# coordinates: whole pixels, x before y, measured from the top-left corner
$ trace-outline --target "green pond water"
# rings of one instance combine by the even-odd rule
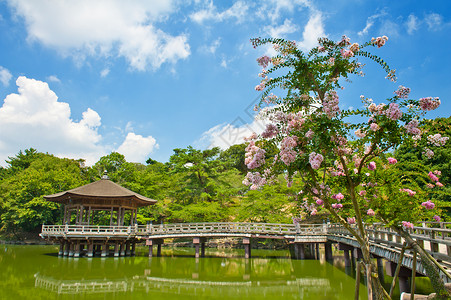
[[[137,247],[136,257],[74,258],[57,257],[57,246],[32,246],[0,245],[0,299],[180,299],[354,299],[355,279],[346,274],[339,258],[335,260],[335,266],[323,260],[290,260],[288,251],[252,250],[252,258],[247,260],[243,258],[245,250],[213,249],[206,249],[206,258],[194,259],[194,249],[186,248],[163,248],[162,257],[147,258],[147,248]],[[360,284],[360,299],[366,299],[365,286]]]

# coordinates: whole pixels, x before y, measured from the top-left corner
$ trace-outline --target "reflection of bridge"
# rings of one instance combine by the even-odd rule
[[[139,240],[145,240],[151,257],[153,245],[157,245],[157,255],[161,255],[161,246],[166,238],[192,238],[196,251],[196,257],[204,256],[205,243],[208,238],[227,237],[237,237],[242,238],[242,243],[245,249],[245,257],[249,258],[251,254],[251,239],[261,238],[278,239],[283,239],[292,245],[292,257],[297,259],[312,258],[319,258],[319,244],[324,244],[326,259],[332,259],[332,243],[338,243],[339,249],[344,251],[346,265],[351,266],[354,257],[359,257],[359,246],[354,237],[344,228],[335,224],[306,225],[250,223],[194,223],[190,224],[169,224],[138,226],[94,226],[72,225],[43,225],[41,236],[45,238],[56,240],[70,238],[72,245],[61,244],[60,254],[76,255],[74,250],[73,243],[81,245],[88,239],[122,238],[127,241],[133,241],[132,245]],[[447,223],[431,223],[411,229],[411,235],[420,244],[447,269],[451,269],[451,230],[446,228]],[[390,270],[394,269],[398,261],[404,241],[398,234],[380,224],[372,224],[367,226],[373,256],[379,260],[387,259]],[[401,264],[406,270],[401,270],[401,274],[407,274],[412,267],[413,257],[411,250],[406,250]],[[425,269],[419,260],[416,267],[418,273],[425,275]],[[106,245],[102,249],[102,254],[107,255],[110,247]],[[115,255],[121,254],[116,246],[114,250]],[[442,273],[445,283],[450,280]],[[126,253],[131,253],[128,247]]]
[[[155,290],[166,293],[185,295],[196,294],[200,291],[205,295],[244,296],[255,289],[261,294],[270,294],[274,295],[291,294],[297,297],[302,289],[311,290],[321,290],[326,291],[331,289],[330,282],[328,278],[298,278],[293,280],[273,281],[208,281],[140,276],[135,276],[132,278],[112,280],[60,280],[37,273],[35,276],[35,286],[53,292],[60,294],[98,293],[143,291],[147,293],[151,290]]]

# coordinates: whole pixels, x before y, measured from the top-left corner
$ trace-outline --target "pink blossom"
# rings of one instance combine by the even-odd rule
[[[316,215],[318,211],[316,211],[318,210],[314,208],[311,212],[311,215]]]
[[[360,138],[364,138],[366,135],[367,134],[363,131],[361,130],[363,129],[358,129],[354,132],[356,136]]]
[[[348,217],[347,220],[348,223],[351,224],[351,225],[356,223],[355,217]]]
[[[380,126],[376,123],[371,123],[370,126],[370,130],[374,131],[378,131],[380,128]]]
[[[324,201],[321,199],[317,199],[316,202],[316,204],[320,206],[323,205]]]
[[[259,167],[263,165],[265,162],[265,155],[266,151],[256,146],[254,141],[251,141],[245,150],[247,151],[245,154],[245,162],[246,166],[250,169],[254,169]]]
[[[403,113],[401,111],[399,108],[399,105],[396,103],[390,103],[389,107],[386,111],[386,114],[389,119],[393,120],[397,120],[401,118]]]
[[[421,130],[418,128],[419,124],[419,121],[415,119],[414,119],[409,122],[409,123],[405,125],[405,127],[407,131],[407,133],[414,135],[418,135],[421,134]]]
[[[388,37],[387,36],[384,36],[375,38],[373,37],[371,40],[372,44],[377,46],[379,48],[383,46],[388,39]]]
[[[388,160],[389,164],[396,164],[397,162],[398,161],[394,158],[390,157],[386,160]]]
[[[354,43],[350,46],[350,50],[355,53],[355,52],[359,51],[359,45],[358,43]]]
[[[280,155],[281,159],[287,166],[291,164],[291,163],[295,161],[297,154],[293,149],[296,146],[297,142],[297,137],[293,136],[287,136],[282,140],[281,145]]]
[[[333,207],[331,208],[338,209],[339,209],[343,207],[344,206],[340,203],[335,203],[331,205]]]
[[[343,58],[350,58],[354,56],[354,52],[350,51],[352,50],[347,50],[342,48],[340,51]]]
[[[442,137],[441,134],[438,133],[434,135],[430,135],[426,138],[428,139],[428,144],[432,144],[434,146],[441,147],[439,146],[444,146],[449,138],[450,137]]]
[[[436,186],[442,187],[445,186],[441,183],[437,181],[436,184]]]
[[[368,166],[368,169],[371,170],[371,171],[376,169],[376,163],[374,162],[370,162]]]
[[[337,200],[339,201],[343,199],[344,199],[344,195],[341,193],[337,193],[339,194],[332,195],[332,198]]]
[[[440,216],[436,215],[435,214],[433,218],[436,222],[440,222],[441,220]]]
[[[439,180],[437,176],[432,172],[429,172],[428,175],[430,178],[432,180],[436,182],[440,181]]]
[[[441,176],[441,171],[437,170],[433,170],[435,171],[433,173],[438,176]]]
[[[255,190],[265,185],[266,184],[266,180],[264,177],[263,178],[259,172],[251,173],[253,172],[248,172],[244,180],[243,179],[243,184],[247,186],[251,185],[250,189],[253,190]]]
[[[301,222],[302,221],[302,217],[300,216],[298,217],[294,217],[292,218],[293,224],[297,224]]]
[[[428,183],[427,186],[429,188],[434,188],[434,185],[430,183]]]
[[[409,196],[412,197],[416,194],[416,192],[406,188],[402,189],[400,189],[401,192],[405,192],[408,193]]]
[[[311,129],[310,129],[306,132],[305,137],[310,140],[313,137],[314,133]]]
[[[427,201],[422,203],[421,205],[427,209],[429,210],[430,209],[434,209],[435,205],[434,203],[429,200]]]
[[[434,153],[431,149],[427,148],[424,148],[424,151],[422,153],[427,159],[431,159],[434,155]]]
[[[265,138],[271,138],[275,137],[278,133],[279,132],[277,126],[276,126],[273,124],[267,124],[265,131],[262,133],[262,137]]]
[[[424,97],[426,98],[422,98],[419,100],[420,108],[424,111],[428,111],[436,109],[441,103],[440,99],[438,97],[432,98],[434,97]]]
[[[321,164],[323,160],[323,156],[314,152],[311,152],[309,156],[309,162],[312,168],[315,169],[319,169]]]
[[[367,211],[367,215],[372,216],[376,215],[375,214],[375,213],[372,209],[368,209]]]
[[[257,61],[260,66],[264,68],[266,68],[271,61],[271,58],[265,55],[266,56],[263,56],[259,58],[257,58]]]
[[[359,193],[360,196],[365,196],[367,194],[366,190],[361,190]]]
[[[394,92],[398,98],[405,99],[407,99],[410,92],[411,91],[410,88],[405,87],[401,85],[400,85],[396,91]]]
[[[413,229],[414,225],[411,223],[406,221],[402,221],[402,225],[405,229],[409,229],[407,228]]]
[[[339,104],[339,98],[336,92],[337,91],[330,90],[332,91],[327,92],[322,104],[323,104],[323,111],[327,116],[330,119],[334,117],[338,114],[340,113]]]

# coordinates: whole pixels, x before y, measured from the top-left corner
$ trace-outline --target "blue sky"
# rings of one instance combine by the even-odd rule
[[[325,1],[292,0],[228,1],[125,1],[115,0],[81,1],[7,0],[0,3],[0,165],[5,165],[5,159],[21,150],[31,147],[63,157],[84,158],[90,165],[113,150],[123,153],[128,161],[143,162],[149,157],[166,162],[174,148],[219,146],[223,148],[242,141],[242,137],[261,127],[252,117],[252,108],[259,94],[253,89],[259,82],[256,58],[265,53],[265,48],[253,49],[249,42],[252,37],[281,37],[293,40],[304,50],[316,46],[316,39],[322,35],[338,41],[344,33],[354,42],[362,43],[374,37],[388,35],[387,45],[374,51],[398,71],[398,83],[392,83],[384,79],[384,72],[369,62],[366,68],[367,77],[357,78],[340,93],[341,108],[359,107],[361,93],[379,102],[390,96],[399,84],[412,88],[412,98],[432,96],[441,98],[442,106],[427,117],[450,117],[451,80],[449,74],[451,67],[451,2],[438,0],[422,1]]]

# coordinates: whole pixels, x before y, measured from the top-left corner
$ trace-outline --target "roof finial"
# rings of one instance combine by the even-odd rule
[[[103,179],[109,180],[109,177],[107,173],[108,173],[107,170],[104,170],[104,173],[102,177],[100,178]]]

